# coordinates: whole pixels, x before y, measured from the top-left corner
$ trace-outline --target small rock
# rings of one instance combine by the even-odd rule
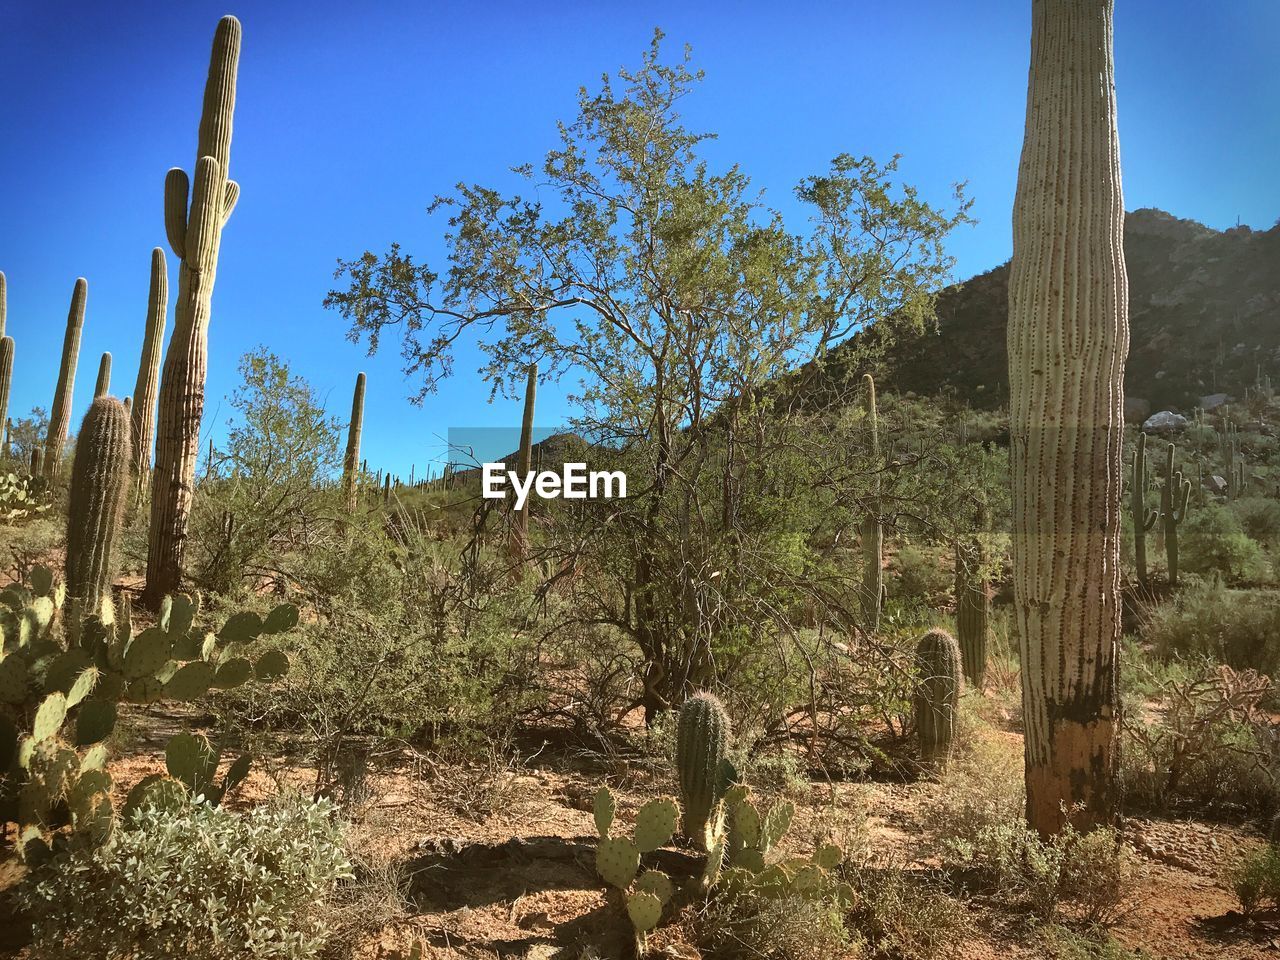
[[[1172,432],[1184,430],[1187,424],[1187,418],[1179,414],[1166,410],[1155,413],[1144,422],[1142,426],[1143,431],[1160,432]]]

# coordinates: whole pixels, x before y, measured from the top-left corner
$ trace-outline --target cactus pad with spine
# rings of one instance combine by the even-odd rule
[[[666,904],[673,898],[675,890],[674,883],[666,873],[658,870],[648,869],[635,881],[634,890],[650,893],[657,897],[661,903]]]
[[[164,685],[164,695],[180,701],[194,700],[205,695],[214,683],[215,669],[213,665],[201,660],[193,660],[182,665],[177,671]]]
[[[67,702],[65,696],[61,693],[53,693],[44,699],[37,710],[32,726],[32,738],[38,743],[56,737],[66,716],[67,708]]]
[[[616,812],[616,803],[612,794],[608,787],[602,785],[594,796],[592,806],[594,819],[598,834],[602,838],[608,837]]]
[[[660,920],[663,906],[662,901],[652,893],[642,891],[629,894],[626,899],[627,911],[633,925],[638,933],[643,934],[657,926]]]
[[[619,889],[626,889],[634,879],[639,867],[640,852],[634,843],[624,838],[616,837],[606,837],[601,839],[597,851],[596,861],[597,871],[606,882]]]
[[[658,798],[648,802],[638,811],[635,828],[635,845],[641,853],[650,852],[659,848],[669,842],[676,829],[679,815],[679,809],[675,801],[669,798]]]

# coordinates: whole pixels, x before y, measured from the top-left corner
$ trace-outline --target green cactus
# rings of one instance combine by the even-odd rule
[[[962,653],[964,674],[968,681],[977,689],[981,689],[984,681],[989,626],[990,600],[986,568],[987,560],[984,542],[981,533],[986,527],[987,519],[985,505],[980,504],[976,513],[977,529],[973,535],[958,539],[955,548],[955,582],[957,639]]]
[[[664,907],[674,895],[674,885],[669,876],[657,870],[648,870],[639,875],[641,854],[655,850],[669,842],[674,834],[679,814],[677,804],[671,798],[657,798],[646,803],[637,813],[634,840],[610,834],[616,807],[614,799],[607,787],[601,787],[594,800],[593,811],[600,838],[596,855],[596,870],[610,887],[619,891],[637,938],[638,953],[643,953],[647,932],[658,925]]]
[[[1147,435],[1140,432],[1137,441],[1131,479],[1130,502],[1135,538],[1135,568],[1138,581],[1143,587],[1147,586],[1148,580],[1147,574],[1146,533],[1151,530],[1160,515],[1159,509],[1148,510],[1145,505],[1147,478],[1146,462],[1145,458]]]
[[[100,397],[93,402],[83,421],[77,441],[77,450],[72,474],[69,504],[65,571],[68,592],[84,613],[97,614],[109,597],[114,571],[114,550],[122,519],[131,461],[131,425],[121,402],[110,397]]]
[[[112,356],[110,352],[104,352],[101,357],[95,388],[94,399],[109,395],[112,361]]]
[[[37,447],[31,450],[29,472],[32,477],[42,477],[42,450]]]
[[[961,651],[954,638],[944,631],[934,629],[925,634],[918,643],[915,654],[918,673],[918,684],[913,701],[913,712],[921,756],[928,761],[945,760],[950,754],[955,734],[959,700],[963,683]]]
[[[78,278],[75,283],[65,334],[59,374],[49,421],[44,451],[43,466],[45,475],[51,479],[57,476],[60,471],[69,428],[76,370],[84,320],[87,295],[87,281],[83,278]]]
[[[167,265],[163,248],[157,247],[152,250],[147,311],[142,346],[131,411],[133,450],[132,476],[135,487],[134,500],[140,500],[145,489],[151,466],[151,457],[154,440],[156,410],[164,333],[167,317]]]
[[[5,336],[7,317],[7,280],[3,271],[0,271],[0,337]]]
[[[0,340],[0,424],[5,425],[4,456],[6,460],[10,457],[11,422],[7,415],[11,391],[15,344],[11,337],[3,336]]]
[[[717,823],[721,797],[725,787],[725,768],[731,733],[730,721],[722,704],[715,696],[707,693],[698,693],[686,700],[679,712],[677,735],[676,761],[684,814],[681,833],[705,851],[711,848],[719,828]]]
[[[762,815],[752,797],[750,789],[744,785],[735,785],[726,792],[724,799],[728,829],[724,858],[729,866],[757,874],[765,870],[768,856],[786,834],[794,817],[794,807],[788,800],[777,803]]]
[[[366,383],[366,375],[361,371],[357,377],[354,389],[351,416],[349,424],[342,482],[346,507],[349,512],[354,512],[357,504],[357,475],[360,458],[360,452]]]
[[[1182,471],[1175,471],[1175,444],[1169,443],[1167,449],[1165,480],[1161,490],[1161,507],[1160,512],[1163,522],[1163,526],[1169,585],[1175,588],[1178,584],[1178,547],[1177,528],[1186,517],[1191,490],[1191,481],[1183,478]]]
[[[524,408],[520,438],[517,469],[521,478],[526,478],[532,469],[532,439],[538,372],[538,364],[532,363],[528,365]],[[529,509],[529,498],[526,498],[524,505],[513,517],[511,546],[512,556],[519,562],[527,558],[529,546],[528,535]]]
[[[864,625],[868,632],[875,633],[878,629],[884,592],[883,569],[883,526],[881,521],[880,480],[881,461],[875,383],[870,373],[864,375],[865,394],[864,399],[871,440],[873,498],[869,506],[869,511],[863,523],[862,536],[863,569],[862,602]]]
[[[180,582],[195,483],[207,364],[207,337],[222,230],[240,194],[238,184],[227,178],[242,27],[236,17],[221,18],[215,32],[199,131],[195,173],[188,206],[188,176],[180,167],[169,170],[165,183],[165,226],[170,245],[180,260],[180,288],[182,292],[176,305],[174,330],[164,361],[161,378],[146,580],[143,599],[153,609],[158,607],[164,596],[175,591]]]

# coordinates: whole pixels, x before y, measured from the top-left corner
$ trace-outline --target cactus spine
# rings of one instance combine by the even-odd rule
[[[74,383],[84,319],[87,290],[87,281],[83,278],[78,278],[75,283],[64,341],[59,375],[50,417],[43,461],[43,468],[47,477],[55,477],[59,472],[69,429]]]
[[[6,424],[6,447],[9,442],[9,434],[8,429],[10,425],[7,415],[12,383],[12,376],[15,348],[14,339],[8,336],[1,336],[0,341],[0,423]]]
[[[868,631],[874,633],[878,628],[884,591],[883,574],[883,528],[880,517],[881,462],[875,384],[871,374],[864,374],[866,412],[870,430],[873,474],[873,496],[869,512],[863,523],[862,540],[863,564],[863,587],[862,606],[865,625]]]
[[[104,599],[109,599],[113,570],[114,547],[120,525],[128,484],[131,459],[131,425],[122,403],[112,397],[98,397],[92,404],[82,423],[71,477],[65,574],[68,595],[80,603],[84,613],[97,613]]]
[[[1191,489],[1191,481],[1183,478],[1182,472],[1174,470],[1175,458],[1175,444],[1168,443],[1165,480],[1161,490],[1161,506],[1169,585],[1176,588],[1178,581],[1178,549],[1177,528],[1186,517]]]
[[[164,361],[160,386],[155,467],[153,475],[150,537],[144,600],[154,608],[179,585],[194,489],[207,366],[207,334],[222,230],[238,199],[239,187],[227,178],[242,26],[233,16],[220,19],[214,38],[199,130],[195,172],[188,208],[188,177],[180,167],[169,170],[165,183],[165,228],[172,250],[181,260],[174,332]]]
[[[133,450],[132,470],[136,499],[141,499],[150,471],[155,428],[156,408],[163,341],[167,315],[167,265],[163,248],[157,247],[152,250],[148,302],[144,334],[131,411]]]
[[[944,760],[949,756],[954,740],[960,693],[962,689],[962,655],[956,640],[944,630],[931,630],[922,637],[916,648],[916,658],[919,680],[913,702],[915,723],[921,756],[928,761]]]
[[[101,357],[95,388],[94,399],[106,396],[110,393],[110,385],[112,361],[112,356],[110,352],[104,352]]]
[[[1135,568],[1138,581],[1144,587],[1148,584],[1146,546],[1146,533],[1151,530],[1160,515],[1160,511],[1155,509],[1148,510],[1145,505],[1147,477],[1145,456],[1147,435],[1140,432],[1137,439],[1131,480],[1130,503],[1135,535]]]
[[[981,690],[984,682],[990,607],[986,566],[987,560],[985,546],[981,536],[986,524],[986,509],[980,505],[976,515],[977,529],[971,537],[957,539],[955,552],[956,582],[955,586],[956,604],[957,638],[962,656],[964,677],[977,689]]]
[[[357,376],[353,394],[353,399],[344,464],[343,479],[344,497],[348,511],[354,511],[357,503],[356,479],[360,460],[360,452],[366,384],[366,375],[362,371]]]
[[[517,469],[521,478],[527,478],[532,470],[532,439],[538,368],[536,362],[528,365],[525,399],[521,430]],[[512,552],[517,560],[524,560],[528,554],[529,497],[514,517],[512,536]]]
[[[711,694],[699,693],[687,699],[680,709],[677,733],[676,763],[683,804],[682,833],[705,851],[713,845],[716,830],[715,816],[725,785],[725,770],[730,733],[730,722],[722,703]]]

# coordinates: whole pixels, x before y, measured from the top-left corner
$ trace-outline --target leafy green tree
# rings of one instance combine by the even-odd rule
[[[578,529],[572,547],[575,562],[616,581],[618,602],[597,616],[638,644],[644,664],[643,704],[650,719],[694,686],[715,679],[717,643],[757,629],[778,585],[771,564],[743,545],[747,486],[776,498],[785,484],[763,462],[783,450],[795,464],[797,420],[779,436],[779,396],[767,397],[769,385],[875,322],[887,328],[918,328],[931,314],[935,292],[950,272],[942,240],[969,217],[959,186],[954,211],[934,209],[910,186],[894,183],[898,163],[842,154],[821,174],[804,179],[795,190],[809,218],[799,230],[766,204],[739,166],[715,172],[701,154],[711,135],[686,129],[677,108],[702,79],[686,56],[674,64],[662,61],[658,31],[639,69],[604,78],[599,92],[579,91],[577,118],[559,125],[560,143],[538,164],[514,168],[536,198],[463,183],[431,208],[450,211],[447,268],[419,264],[395,243],[382,257],[369,252],[338,267],[350,286],[330,291],[325,303],[351,322],[350,336],[376,351],[387,331],[398,333],[408,373],[419,376],[419,401],[452,371],[456,344],[478,339],[491,389],[515,397],[531,360],[544,380],[577,379],[575,429],[629,468],[629,499],[593,514],[597,534]],[[726,593],[763,579],[774,585],[757,601],[735,612]],[[786,543],[758,524],[751,534],[770,544]]]

